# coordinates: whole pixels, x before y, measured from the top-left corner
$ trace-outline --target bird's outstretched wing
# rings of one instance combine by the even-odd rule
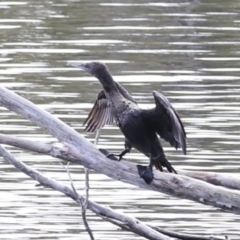
[[[89,114],[87,118],[84,122],[83,125],[87,125],[85,129],[85,131],[91,132],[95,132],[97,130],[101,128],[107,124],[109,124],[113,123],[114,119],[114,115],[111,107],[109,102],[106,98],[104,91],[103,90],[99,92],[97,99],[94,104],[94,105]]]
[[[170,145],[176,148],[182,148],[183,153],[186,154],[186,133],[183,125],[178,114],[174,108],[172,106],[167,98],[163,95],[156,91],[153,91],[153,95],[155,100],[156,105],[155,109],[150,109],[146,115],[147,119],[147,121],[151,124],[155,131],[159,136],[165,140],[170,143]]]
[[[112,124],[114,121],[114,114],[112,109],[110,103],[106,97],[104,90],[101,90],[98,95],[97,99],[94,104],[94,105],[89,114],[87,118],[84,122],[83,125],[87,125],[85,129],[85,131],[92,132],[94,132],[108,124]],[[128,92],[125,88],[123,88],[121,84],[120,84],[116,82],[115,83],[119,91],[122,95],[125,98],[132,102],[137,103],[136,102]]]

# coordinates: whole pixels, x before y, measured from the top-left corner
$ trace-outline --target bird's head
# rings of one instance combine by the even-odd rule
[[[68,62],[67,64],[68,66],[72,66],[80,69],[87,72],[92,75],[96,77],[96,78],[100,78],[102,74],[108,71],[107,68],[107,67],[104,63],[98,62],[83,63],[75,62]]]

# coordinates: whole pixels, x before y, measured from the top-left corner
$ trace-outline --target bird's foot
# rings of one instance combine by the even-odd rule
[[[109,153],[106,157],[111,159],[112,160],[120,161],[122,158],[121,154],[119,154]]]
[[[104,149],[100,149],[98,150],[108,158],[112,160],[119,161],[119,158],[116,156],[119,156],[112,153],[110,153],[106,150]]]
[[[154,177],[153,173],[152,168],[151,166],[145,167],[147,166],[137,165],[138,171],[140,178],[144,178],[142,179],[148,184],[150,184],[152,181]]]
[[[120,153],[118,154],[110,153],[105,150],[101,149],[100,151],[102,150],[106,152],[103,154],[107,156],[105,157],[112,159],[110,160],[114,160],[121,161],[119,160],[123,159],[123,157],[125,154],[130,152],[130,150],[131,149],[127,148],[125,149]]]
[[[118,161],[120,161],[123,157],[125,154],[130,152],[130,149],[129,148],[125,148],[120,154],[115,154],[111,153],[106,156],[109,158],[118,156],[116,157],[119,157]]]

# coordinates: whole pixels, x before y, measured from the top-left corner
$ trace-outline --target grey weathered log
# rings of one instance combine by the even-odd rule
[[[0,144],[6,144],[12,146],[39,153],[46,154],[47,154],[53,157],[57,157],[61,158],[61,156],[66,156],[67,154],[67,149],[61,148],[42,142],[38,142],[25,139],[4,134],[0,134]],[[235,176],[232,176],[228,174],[209,172],[194,171],[178,170],[178,175],[182,175],[201,180],[212,184],[218,186],[220,186],[232,189],[240,190],[240,178]]]
[[[118,180],[144,188],[153,190],[177,197],[190,199],[200,203],[211,205],[229,211],[240,214],[240,193],[236,191],[214,186],[205,182],[184,176],[167,173],[162,173],[158,171],[154,171],[154,180],[149,186],[141,179],[139,178],[136,165],[127,161],[122,161],[118,162],[107,159],[104,155],[99,152],[97,148],[74,130],[58,119],[29,101],[6,89],[7,88],[0,87],[0,104],[33,122],[55,137],[66,146],[68,147],[67,152],[60,152],[61,156],[58,157],[84,166],[106,175],[116,180]]]
[[[88,200],[87,208],[89,209],[98,215],[101,216],[114,219],[123,223],[131,229],[132,228],[134,232],[151,240],[170,240],[168,237],[146,225],[142,222],[135,218],[127,216],[123,214],[116,212],[109,207],[105,207],[96,203],[92,201]],[[22,162],[18,160],[3,147],[0,144],[0,155],[7,161],[21,171],[33,179],[39,182],[43,186],[51,188],[58,191],[75,200],[78,204],[82,204],[85,200],[83,196],[79,195],[77,192],[66,186],[61,184],[53,179],[46,177],[41,173],[33,168],[28,166]]]

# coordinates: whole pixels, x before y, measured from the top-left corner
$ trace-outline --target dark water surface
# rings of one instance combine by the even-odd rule
[[[101,87],[96,79],[75,69],[66,67],[66,62],[72,60],[99,60],[107,63],[115,79],[125,86],[143,107],[153,107],[152,90],[160,91],[168,97],[180,114],[185,125],[188,136],[188,155],[184,156],[164,143],[165,153],[176,169],[200,170],[239,174],[240,112],[239,102],[240,92],[240,26],[239,1],[199,1],[120,1],[100,0],[70,1],[65,0],[39,1],[0,1],[0,84],[13,90],[56,115],[92,141],[95,135],[83,132],[82,123]],[[37,189],[34,182],[2,160],[0,164],[0,192],[0,239],[89,239],[83,227],[79,207],[67,197],[48,189]],[[114,181],[103,175],[91,172],[91,199],[101,204],[105,204],[150,223],[170,230],[200,234],[213,234],[228,235],[233,239],[239,239],[240,231],[240,217],[186,200],[182,200],[149,191],[144,191],[133,186]],[[34,125],[1,107],[0,120],[0,132],[33,140],[53,143],[57,141]],[[8,149],[19,159],[67,185],[68,177],[60,164],[59,160],[9,147]],[[118,228],[89,213],[89,222],[97,239],[141,239],[128,232],[119,232]],[[102,132],[99,146],[116,151],[121,150],[123,146],[123,137],[115,126],[108,126]],[[82,166],[70,166],[71,172],[80,193],[84,192],[84,172]],[[137,162],[148,163],[147,159],[134,150],[129,159]]]

